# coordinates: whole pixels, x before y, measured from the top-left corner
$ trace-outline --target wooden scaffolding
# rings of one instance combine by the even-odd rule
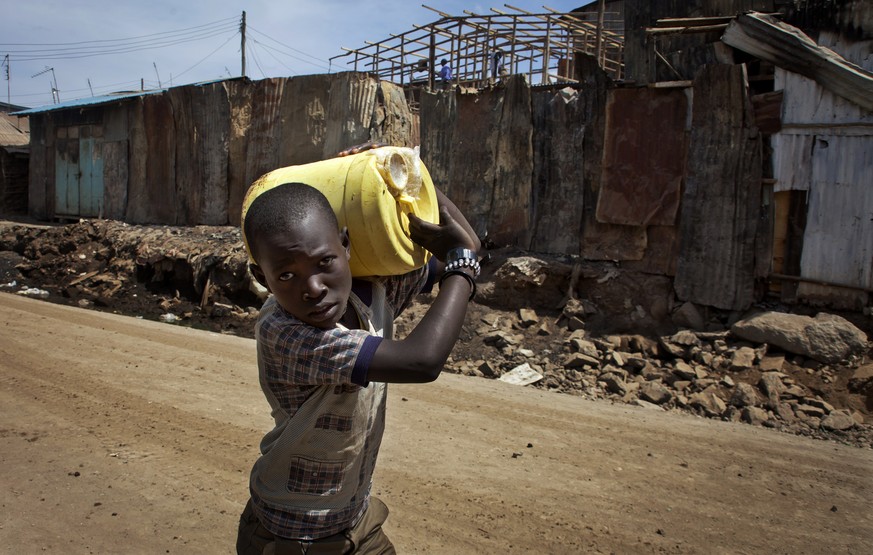
[[[465,10],[463,16],[455,16],[427,6],[423,6],[439,15],[440,19],[425,25],[415,25],[413,29],[377,42],[366,42],[366,46],[356,49],[342,48],[345,52],[330,59],[349,57],[346,63],[356,71],[365,71],[405,87],[433,89],[441,84],[439,78],[440,62],[445,59],[453,70],[452,84],[456,86],[482,88],[495,85],[503,75],[524,74],[532,86],[575,82],[575,54],[581,52],[595,57],[603,69],[614,79],[621,79],[623,71],[622,56],[624,40],[621,14],[604,12],[603,8],[587,11],[560,12],[544,6],[544,13],[533,13],[505,4],[510,12],[492,8],[490,14],[478,14]]]

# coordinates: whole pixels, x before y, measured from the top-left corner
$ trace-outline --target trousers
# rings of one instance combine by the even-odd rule
[[[339,533],[313,541],[289,539],[278,537],[262,526],[252,508],[250,499],[241,515],[236,546],[238,555],[348,555],[352,554],[371,555],[392,555],[396,553],[394,547],[382,529],[382,525],[388,517],[388,507],[379,499],[371,496],[368,509],[354,527]]]

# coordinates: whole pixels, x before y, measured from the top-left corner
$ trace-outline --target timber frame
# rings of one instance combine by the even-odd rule
[[[622,78],[623,68],[624,23],[619,14],[595,10],[563,13],[544,6],[545,13],[533,13],[505,4],[509,12],[491,8],[491,14],[483,15],[464,10],[465,16],[455,16],[423,5],[441,18],[425,25],[415,25],[413,29],[378,42],[366,42],[367,46],[356,49],[342,48],[346,52],[330,59],[352,57],[346,63],[355,71],[369,72],[379,78],[409,88],[433,90],[438,79],[439,64],[442,59],[448,60],[453,70],[453,85],[468,88],[484,88],[495,85],[500,77],[492,76],[490,62],[492,53],[503,51],[504,75],[524,74],[531,85],[575,84],[575,53],[592,55],[611,78],[618,80]]]

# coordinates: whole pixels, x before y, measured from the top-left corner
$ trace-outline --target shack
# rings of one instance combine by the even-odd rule
[[[85,217],[116,219],[136,224],[197,225],[238,225],[241,201],[249,184],[261,175],[280,166],[306,163],[330,157],[349,145],[372,139],[410,146],[413,120],[399,87],[362,73],[346,73],[268,79],[257,81],[239,78],[155,90],[130,92],[68,102],[19,112],[31,118],[31,147],[29,211],[33,217],[60,221]]]
[[[28,117],[9,116],[10,112],[20,111],[25,107],[0,102],[0,213],[7,214],[27,214],[27,208],[29,145],[30,141]]]
[[[644,1],[598,2],[598,21],[609,21],[602,6],[620,6],[622,47],[614,47],[618,27],[600,29],[601,49],[588,43],[593,2],[583,14],[438,14],[440,19],[405,36],[412,44],[479,49],[455,88],[442,89],[416,80],[402,57],[389,64],[382,48],[350,50],[359,71],[261,80],[227,80],[88,100],[24,111],[31,118],[30,213],[39,218],[107,217],[131,223],[236,225],[243,192],[254,179],[273,168],[323,159],[348,146],[370,140],[419,147],[434,179],[461,207],[486,243],[612,265],[614,270],[659,278],[660,291],[630,291],[628,309],[653,314],[684,304],[741,312],[769,293],[784,299],[859,310],[869,308],[873,282],[873,188],[869,178],[873,149],[871,49],[873,30],[870,4],[839,0],[800,2],[769,0]],[[485,55],[495,48],[513,48],[505,26],[508,17],[523,23],[547,45],[528,45],[527,68],[488,79]],[[475,42],[438,42],[448,31],[475,26]],[[404,42],[392,36],[390,50],[408,53]]]

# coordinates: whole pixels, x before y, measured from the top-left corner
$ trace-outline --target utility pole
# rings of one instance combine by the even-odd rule
[[[240,28],[241,36],[241,76],[244,77],[246,76],[246,52],[245,48],[246,36],[246,12],[242,10],[242,16]]]
[[[7,104],[11,105],[11,91],[10,68],[10,57],[7,53],[4,58],[3,65],[5,65],[6,70],[7,90]]]
[[[158,82],[159,88],[163,88],[156,64],[153,60],[153,64]]]

